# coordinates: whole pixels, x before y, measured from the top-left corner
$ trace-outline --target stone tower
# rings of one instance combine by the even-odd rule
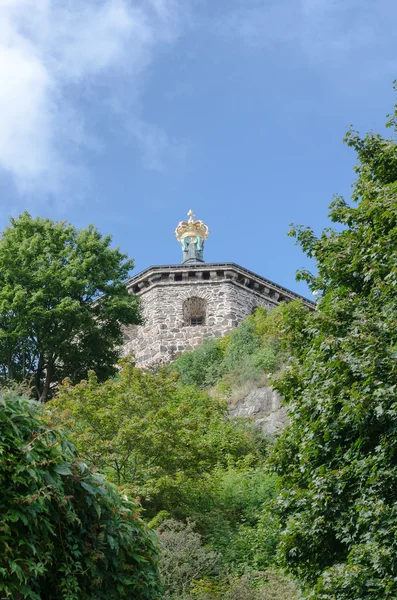
[[[176,355],[185,350],[194,348],[205,338],[224,335],[261,305],[271,309],[281,302],[301,298],[308,307],[313,308],[312,302],[234,263],[205,263],[203,256],[204,244],[209,234],[209,228],[200,220],[195,221],[193,213],[189,211],[189,220],[180,222],[176,229],[175,234],[182,247],[182,262],[178,265],[152,266],[130,279],[127,283],[128,291],[141,296],[144,322],[142,326],[131,326],[125,329],[125,341],[122,353],[135,355],[137,366],[144,368],[157,364],[171,361]]]

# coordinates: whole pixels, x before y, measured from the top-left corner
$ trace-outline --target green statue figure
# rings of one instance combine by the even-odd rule
[[[188,261],[194,261],[196,260],[201,262],[203,261],[203,257],[204,239],[200,236],[191,237],[187,236],[181,240],[182,249],[183,253],[183,262]]]
[[[197,253],[197,258],[203,260],[203,256],[204,240],[202,237],[198,236],[196,236],[195,240],[194,244],[195,242]]]

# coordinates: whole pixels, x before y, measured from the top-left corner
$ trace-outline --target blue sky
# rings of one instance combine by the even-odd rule
[[[92,222],[105,234],[113,233],[114,243],[136,260],[135,273],[153,264],[179,263],[180,250],[172,232],[191,207],[212,230],[204,252],[207,262],[233,261],[297,292],[308,294],[304,284],[295,282],[295,270],[308,264],[300,250],[286,234],[290,222],[310,224],[319,232],[327,223],[328,206],[334,193],[350,196],[355,156],[341,141],[349,124],[364,133],[372,128],[382,132],[386,114],[391,111],[395,101],[392,82],[397,76],[396,0],[103,0],[0,0],[0,228],[6,226],[9,217],[27,209],[33,214],[68,221],[81,228]]]

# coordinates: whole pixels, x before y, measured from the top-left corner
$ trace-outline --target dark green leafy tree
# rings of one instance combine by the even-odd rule
[[[79,460],[74,447],[62,433],[45,425],[41,417],[43,406],[9,392],[0,394],[0,597],[15,600],[121,600],[126,597],[141,600],[153,600],[161,597],[156,564],[156,553],[152,536],[139,517],[137,506],[119,495],[115,488]]]
[[[362,138],[351,130],[346,137],[347,144],[357,152],[358,160],[352,206],[339,197],[331,205],[330,219],[339,225],[337,230],[327,229],[317,238],[309,228],[295,228],[292,232],[308,256],[315,257],[318,275],[304,272],[300,274],[319,295],[318,308],[314,314],[296,313],[293,320],[287,314],[284,327],[295,360],[277,383],[277,387],[290,404],[291,425],[276,445],[273,461],[284,487],[279,503],[279,512],[284,525],[281,553],[285,565],[302,586],[308,598],[320,600],[381,600],[397,598],[397,248],[397,147],[394,139],[386,139],[373,132]],[[397,111],[388,124],[396,130]]]
[[[128,293],[123,283],[134,264],[116,249],[111,249],[111,236],[102,237],[93,225],[80,231],[68,223],[39,218],[33,219],[27,212],[10,222],[0,238],[0,376],[5,380],[31,380],[37,399],[45,401],[52,395],[55,387],[66,375],[76,382],[86,375],[89,369],[94,369],[101,380],[115,373],[115,365],[119,355],[117,348],[122,341],[121,326],[140,322],[138,298]],[[101,302],[95,302],[102,295]]]

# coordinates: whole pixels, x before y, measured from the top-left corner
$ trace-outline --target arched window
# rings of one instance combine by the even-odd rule
[[[185,300],[183,304],[183,318],[184,326],[200,326],[205,325],[206,315],[206,301],[199,297],[190,297]]]

